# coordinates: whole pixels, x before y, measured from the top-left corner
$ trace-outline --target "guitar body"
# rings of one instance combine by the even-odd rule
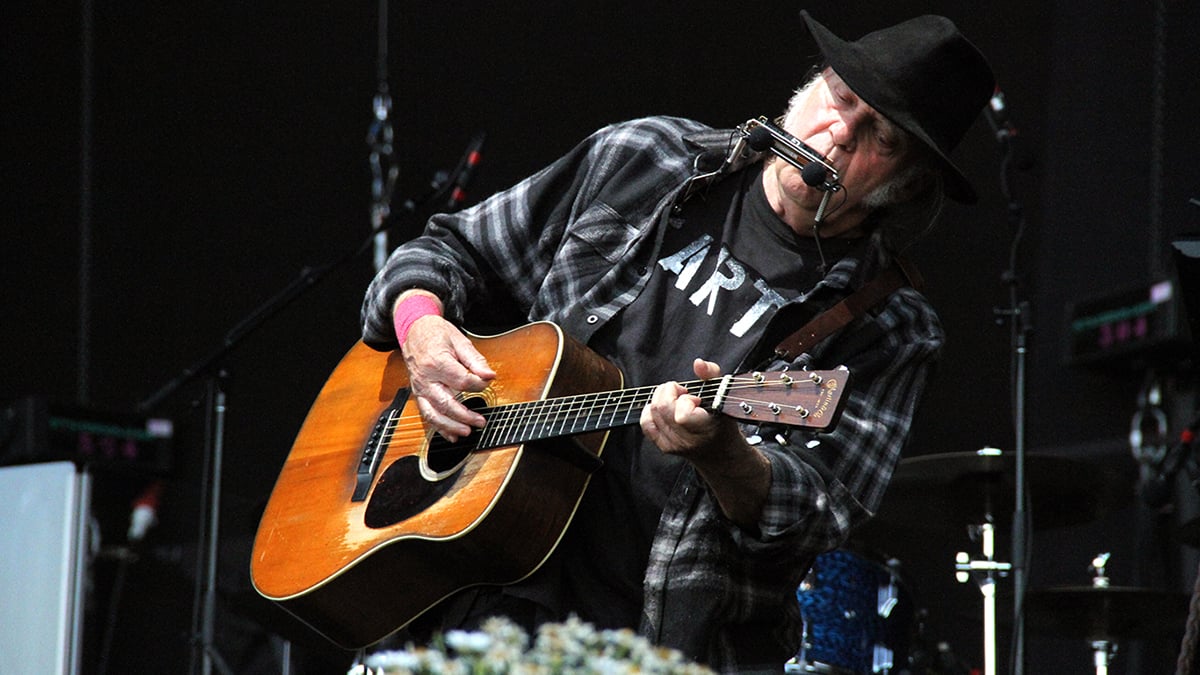
[[[536,571],[552,552],[569,524],[589,480],[586,462],[572,461],[564,446],[593,460],[601,454],[607,431],[478,451],[432,472],[422,460],[432,437],[421,421],[414,398],[405,395],[410,384],[400,351],[378,352],[359,342],[341,360],[317,397],[296,438],[264,512],[253,548],[251,575],[255,588],[340,646],[351,649],[367,646],[398,630],[451,594],[474,585],[515,583]],[[489,406],[618,388],[622,381],[619,370],[548,323],[533,323],[498,336],[471,338],[499,376],[476,399]],[[381,416],[402,405],[397,430],[389,439],[372,479],[360,478],[364,447],[370,447]]]

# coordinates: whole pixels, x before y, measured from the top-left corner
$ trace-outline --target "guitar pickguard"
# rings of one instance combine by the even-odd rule
[[[384,528],[407,519],[423,511],[447,494],[453,486],[459,471],[435,481],[426,480],[421,474],[418,456],[406,456],[392,463],[384,472],[373,491],[364,513],[365,524],[371,528]]]

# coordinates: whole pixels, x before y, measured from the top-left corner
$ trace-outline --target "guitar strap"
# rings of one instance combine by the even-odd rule
[[[783,359],[789,359],[810,349],[817,343],[848,324],[895,291],[907,284],[918,290],[923,289],[924,281],[919,271],[908,259],[897,256],[892,264],[882,270],[872,279],[850,295],[812,319],[799,329],[781,341],[775,348],[775,355]]]

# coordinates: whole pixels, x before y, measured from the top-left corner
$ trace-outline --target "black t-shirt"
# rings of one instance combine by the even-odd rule
[[[589,345],[623,369],[627,387],[694,380],[693,359],[698,357],[718,363],[728,373],[752,349],[778,307],[811,288],[821,277],[820,255],[813,239],[799,236],[774,214],[765,198],[760,171],[751,169],[722,181],[708,192],[692,197],[672,219],[659,258],[642,293],[595,334]],[[569,609],[603,627],[638,626],[642,603],[642,580],[651,543],[664,506],[684,460],[663,454],[635,425],[612,430],[604,454],[605,467],[595,475],[560,549],[561,577]],[[854,242],[823,239],[822,248],[829,265]]]

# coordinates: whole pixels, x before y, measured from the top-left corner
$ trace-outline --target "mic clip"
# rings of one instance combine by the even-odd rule
[[[773,121],[761,116],[749,120],[736,128],[742,138],[751,149],[760,152],[768,151],[797,168],[806,183],[827,193],[841,191],[843,187],[839,180],[838,172],[823,155],[781,128],[779,120]]]

